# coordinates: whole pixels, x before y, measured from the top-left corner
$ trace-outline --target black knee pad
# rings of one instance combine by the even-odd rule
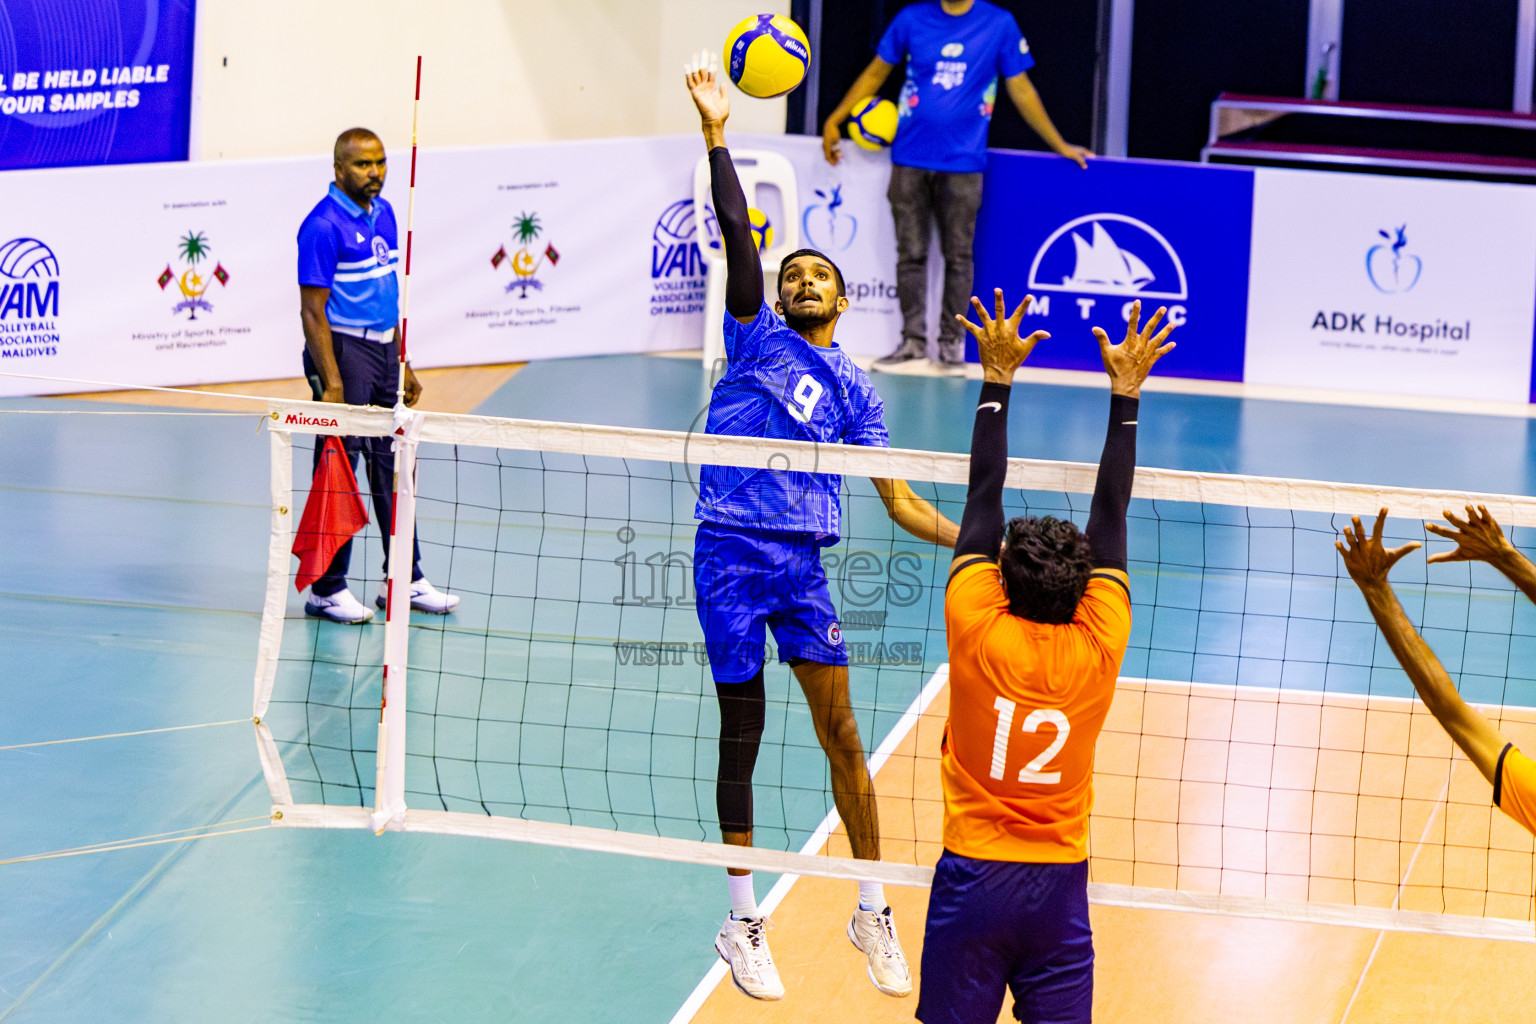
[[[763,670],[761,666],[755,676],[742,683],[716,684],[721,716],[717,781],[717,811],[722,831],[743,833],[752,831],[753,821],[752,778],[765,724],[765,694]]]

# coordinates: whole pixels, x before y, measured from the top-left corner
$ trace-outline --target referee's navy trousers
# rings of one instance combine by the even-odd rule
[[[345,400],[348,404],[393,407],[397,396],[399,348],[397,342],[378,343],[332,330],[333,349],[342,380]],[[376,524],[382,534],[385,551],[384,576],[388,573],[388,533],[393,516],[394,460],[390,436],[378,437],[347,437],[341,438],[355,471],[361,454],[371,492]],[[350,538],[337,552],[324,575],[312,584],[311,591],[316,596],[330,596],[346,588],[352,545]],[[307,349],[303,352],[303,366],[317,402],[323,393],[322,379]],[[422,579],[419,545],[414,539],[412,581]],[[313,462],[317,468],[325,435],[317,435]]]

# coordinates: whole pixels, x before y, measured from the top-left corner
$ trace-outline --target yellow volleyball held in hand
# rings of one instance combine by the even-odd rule
[[[789,92],[801,84],[807,71],[810,57],[808,40],[798,25],[785,15],[760,14],[745,19],[735,26],[725,41],[723,60],[732,82],[746,94],[760,98],[776,97]]]
[[[848,122],[848,135],[855,143],[866,150],[876,151],[889,147],[895,139],[899,118],[897,107],[892,101],[871,97],[855,105]]]

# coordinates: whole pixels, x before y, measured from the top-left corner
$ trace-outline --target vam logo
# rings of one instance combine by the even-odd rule
[[[1369,248],[1366,255],[1366,267],[1369,280],[1376,289],[1385,294],[1403,293],[1412,290],[1417,283],[1422,272],[1422,261],[1419,256],[1406,252],[1406,224],[1390,232],[1378,229],[1378,234],[1390,244],[1378,243]]]
[[[657,316],[698,313],[703,312],[707,263],[700,246],[718,246],[719,230],[712,210],[706,204],[702,233],[697,222],[693,200],[689,198],[676,201],[665,208],[653,229],[651,259],[652,296],[650,300],[650,315]]]
[[[857,218],[841,210],[844,201],[841,196],[842,184],[831,187],[830,193],[821,189],[816,189],[814,194],[824,202],[808,206],[803,213],[802,226],[805,236],[812,246],[828,253],[847,251],[854,242],[858,228]]]
[[[509,256],[504,245],[491,257],[492,269],[499,268],[502,263],[509,261],[515,278],[506,285],[505,291],[509,293],[515,289],[520,289],[519,298],[526,300],[528,289],[542,290],[544,284],[536,276],[545,261],[552,267],[558,264],[560,255],[551,242],[537,257],[532,249],[544,229],[536,213],[522,212],[512,226],[515,251]]]
[[[1084,319],[1089,318],[1096,300],[1085,296],[1101,295],[1179,303],[1189,298],[1188,279],[1181,259],[1167,239],[1151,225],[1127,215],[1106,212],[1077,217],[1055,230],[1038,249],[1029,270],[1028,287],[1031,292],[1063,292],[1085,297],[1075,299]],[[1186,309],[1181,305],[1169,305],[1169,321],[1176,324],[1185,323]],[[1040,297],[1031,311],[1049,315],[1049,296]],[[1129,300],[1121,311],[1128,316]]]
[[[58,323],[59,310],[60,272],[58,259],[47,245],[35,238],[17,238],[0,245],[0,337],[0,358],[23,358],[56,355],[60,338]]]
[[[189,232],[178,242],[178,253],[180,260],[186,268],[178,278],[168,263],[156,281],[162,292],[172,280],[176,280],[183,299],[172,307],[172,315],[187,312],[190,320],[197,320],[197,311],[213,312],[213,305],[204,299],[204,294],[215,280],[222,286],[227,286],[229,275],[219,262],[206,278],[198,270],[198,265],[206,259],[212,248],[203,232]]]

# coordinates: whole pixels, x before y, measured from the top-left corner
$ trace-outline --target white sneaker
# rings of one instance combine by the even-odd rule
[[[304,605],[306,614],[344,624],[362,624],[372,619],[374,613],[355,598],[347,588],[326,597],[312,593]]]
[[[432,614],[446,614],[454,610],[460,602],[460,596],[439,592],[428,580],[424,578],[411,583],[410,603],[413,610]],[[388,582],[381,583],[375,603],[380,610],[387,607]]]
[[[888,906],[882,911],[856,910],[847,927],[847,933],[854,946],[867,955],[869,975],[876,988],[882,993],[893,996],[907,996],[913,991],[910,970],[898,940],[891,910]]]
[[[766,941],[765,932],[770,923],[766,917],[752,917],[739,920],[732,916],[728,916],[715,940],[715,948],[722,959],[729,965],[733,982],[745,995],[764,1000],[777,1000],[782,998],[785,991]]]

